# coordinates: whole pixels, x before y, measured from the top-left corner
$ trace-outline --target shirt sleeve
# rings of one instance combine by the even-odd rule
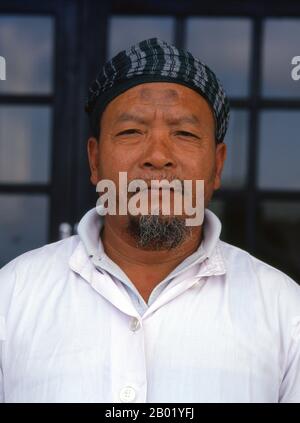
[[[3,403],[4,401],[4,394],[3,379],[3,375],[1,367],[0,369],[0,403]]]
[[[292,319],[291,326],[291,340],[290,345],[288,349],[287,358],[285,367],[285,371],[281,385],[280,390],[280,396],[279,403],[300,403],[300,314]]]
[[[3,382],[4,384],[3,377],[2,356],[2,353],[3,343],[5,339],[5,317],[0,315],[0,403],[3,403],[4,401],[4,389]]]
[[[15,270],[16,260],[13,260],[1,269],[0,270],[0,403],[5,402],[4,387],[4,371],[3,354],[4,344],[7,338],[6,327],[6,319],[11,301],[16,279],[15,274]]]
[[[279,403],[300,403],[300,286],[294,281],[285,275],[285,276],[281,289],[279,299],[279,309],[281,333],[281,347],[283,360],[282,365],[281,382],[279,392]]]

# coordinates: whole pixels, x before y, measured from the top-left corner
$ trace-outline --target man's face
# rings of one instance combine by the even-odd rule
[[[118,189],[119,172],[127,172],[128,182],[135,179],[142,179],[146,181],[167,179],[191,180],[204,180],[205,196],[205,207],[209,202],[214,190],[220,187],[220,177],[225,157],[225,144],[215,144],[215,126],[213,113],[205,99],[191,89],[175,83],[163,83],[142,84],[128,90],[110,102],[102,115],[100,136],[98,142],[94,138],[90,138],[88,146],[91,174],[91,181],[95,185],[102,179],[112,180]]]

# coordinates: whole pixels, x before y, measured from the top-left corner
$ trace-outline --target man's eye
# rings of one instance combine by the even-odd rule
[[[187,131],[177,131],[177,134],[183,136],[198,138],[196,135]]]
[[[140,134],[141,132],[139,130],[135,129],[128,129],[123,131],[122,131],[117,134],[117,136],[122,135]]]

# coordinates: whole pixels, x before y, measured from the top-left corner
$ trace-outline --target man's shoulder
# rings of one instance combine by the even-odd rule
[[[41,247],[26,252],[18,256],[3,267],[0,271],[0,294],[4,288],[4,290],[8,289],[14,285],[17,280],[31,280],[32,284],[36,278],[40,279],[48,275],[56,276],[69,270],[69,260],[80,241],[78,234],[56,242],[47,244]]]
[[[54,260],[57,261],[57,264],[61,263],[65,263],[70,257],[80,241],[78,235],[74,235],[62,240],[47,244],[43,246],[26,252],[18,256],[7,264],[0,270],[0,274],[7,269],[17,269],[26,267],[30,266],[34,267],[40,264],[45,265]]]
[[[300,314],[300,285],[288,275],[282,271],[265,262],[246,251],[236,246],[235,246],[222,241],[219,243],[225,263],[228,276],[240,281],[240,283],[247,281],[248,284],[256,285],[254,286],[268,297],[276,296],[278,298],[285,298],[295,304],[298,308]]]
[[[52,284],[53,280],[62,277],[63,279],[69,270],[69,260],[80,241],[78,234],[65,239],[51,243],[22,254],[11,261],[0,270],[0,315],[5,313],[3,312],[7,307],[14,293],[28,289],[33,292],[37,285],[46,287],[48,281],[48,285]]]

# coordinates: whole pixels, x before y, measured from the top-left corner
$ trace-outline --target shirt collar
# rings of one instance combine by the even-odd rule
[[[104,225],[104,217],[98,214],[95,207],[88,211],[79,222],[77,231],[80,238],[83,243],[88,255],[92,257],[96,255],[101,256],[105,254],[104,248],[101,240],[100,233]],[[203,240],[198,249],[193,254],[200,251],[205,253],[205,257],[210,257],[214,250],[219,239],[221,231],[221,223],[217,216],[211,211],[205,208]]]
[[[221,223],[217,216],[211,211],[205,208],[204,224],[203,237],[203,241],[195,252],[184,260],[186,266],[186,260],[190,263],[200,260],[206,262],[206,266],[215,268],[215,264],[218,263],[218,269],[223,267],[222,260],[219,248],[216,248],[218,243],[221,231]],[[98,214],[96,207],[87,212],[80,221],[78,227],[78,234],[82,242],[89,257],[94,258],[93,262],[103,257],[107,258],[101,239],[100,234],[104,224],[104,217]],[[215,260],[205,260],[211,258],[213,256]],[[180,264],[176,270],[180,270]]]
[[[82,218],[79,223],[77,229],[78,234],[82,242],[89,257],[93,257],[98,255],[103,249],[103,247],[100,235],[101,230],[104,224],[104,217],[99,215],[95,207],[87,212]]]

